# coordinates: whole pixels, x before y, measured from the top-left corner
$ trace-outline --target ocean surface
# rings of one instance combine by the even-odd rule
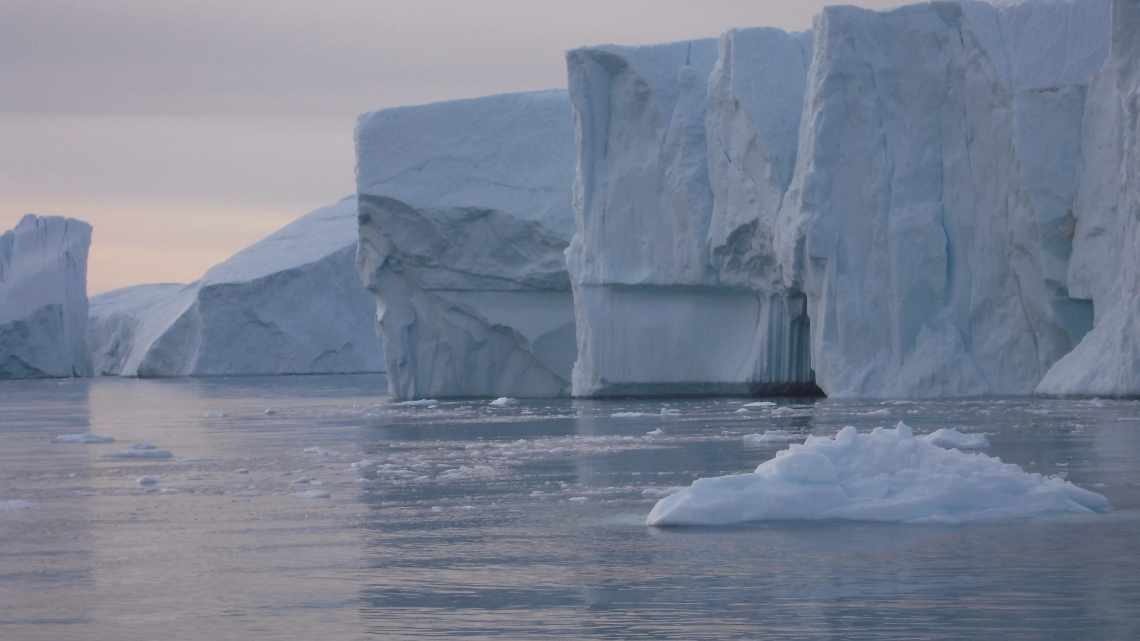
[[[748,399],[541,401],[494,408],[484,400],[401,406],[385,399],[382,376],[0,382],[0,639],[7,641],[156,641],[432,639],[1107,639],[1140,640],[1140,402],[1104,400],[995,400],[894,403],[777,399],[782,408],[739,411]],[[851,523],[778,523],[732,528],[654,529],[643,524],[656,499],[699,477],[749,471],[787,445],[743,438],[769,429],[828,436],[848,424],[863,430],[901,420],[922,434],[943,426],[988,434],[991,456],[1104,493],[1116,507],[1112,514],[958,526]],[[88,432],[116,439],[102,444],[53,443],[56,436]]]

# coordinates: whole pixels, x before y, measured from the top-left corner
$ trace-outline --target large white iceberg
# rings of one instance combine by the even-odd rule
[[[1140,124],[1135,111],[1140,82],[1140,4],[1134,0],[1117,0],[1114,6],[1112,52],[1109,61],[1089,90],[1084,121],[1084,141],[1080,175],[1080,186],[1074,214],[1076,218],[1075,236],[1068,274],[1068,286],[1072,295],[1094,301],[1095,327],[1074,350],[1053,366],[1036,390],[1043,394],[1140,395],[1140,216]]]
[[[827,7],[816,23],[816,49],[808,84],[797,169],[778,226],[785,282],[806,292],[812,328],[812,362],[819,384],[829,395],[875,397],[1030,393],[1049,367],[1079,341],[1092,323],[1092,306],[1070,294],[1064,282],[1071,249],[1076,170],[1087,84],[1107,55],[1110,10],[1104,0],[1044,0],[996,5],[977,2],[919,4],[883,13],[848,7]]]
[[[383,372],[383,355],[374,332],[372,299],[360,286],[354,265],[356,242],[356,199],[350,197],[304,216],[211,269],[200,280],[189,285],[144,285],[111,292],[92,298],[89,337],[96,371],[101,374],[150,377]]]
[[[647,47],[602,46],[571,51],[567,56],[570,90],[578,133],[579,157],[574,197],[578,223],[567,261],[575,290],[579,358],[574,371],[575,396],[712,392],[746,393],[813,389],[807,349],[809,333],[803,298],[783,287],[773,248],[773,225],[795,164],[797,133],[811,48],[811,36],[768,29],[731,31],[721,38]]]
[[[0,236],[0,378],[76,377],[90,375],[91,369],[86,343],[88,304],[86,289],[87,261],[92,231],[90,225],[78,220],[59,217],[27,215],[14,228]]]
[[[356,129],[360,243],[358,261],[361,279],[375,295],[376,316],[385,349],[390,393],[398,399],[463,396],[510,397],[560,396],[569,393],[570,370],[575,359],[574,312],[563,253],[572,223],[570,196],[574,162],[573,133],[569,102],[564,90],[499,96],[385,110],[362,115]]]
[[[982,454],[940,447],[937,440],[914,436],[909,426],[899,423],[894,429],[880,428],[863,434],[848,426],[833,437],[808,437],[804,444],[795,444],[759,466],[753,473],[696,480],[692,485],[658,501],[647,518],[648,525],[724,525],[777,520],[848,520],[917,523],[956,523],[1001,520],[1067,514],[1107,513],[1112,507],[1104,496],[1081,488],[1065,480],[1026,472],[1016,465]]]
[[[1068,291],[1086,93],[1109,51],[1110,0],[1043,0],[994,4],[964,1],[913,5],[885,13],[843,6],[824,9],[809,35],[762,29],[731,31],[721,39],[648,47],[594,47],[568,54],[570,91],[578,129],[577,226],[567,260],[575,290],[579,348],[573,383],[576,395],[718,391],[742,392],[809,390],[813,381],[828,395],[874,397],[1031,393],[1051,365],[1072,349],[1092,326],[1093,307],[1083,294]]]

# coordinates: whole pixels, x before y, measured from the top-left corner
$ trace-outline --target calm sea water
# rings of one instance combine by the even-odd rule
[[[791,411],[737,413],[744,400],[543,401],[496,409],[483,402],[446,402],[430,408],[388,404],[377,376],[160,381],[0,382],[0,639],[61,641],[355,639],[1140,639],[1140,402],[1130,401],[989,400],[900,404],[782,401]],[[742,436],[771,429],[829,435],[848,423],[864,429],[902,419],[921,433],[942,426],[989,433],[992,454],[1036,472],[1059,475],[1109,496],[1117,510],[1106,516],[966,526],[925,526],[846,523],[781,524],[725,529],[656,530],[643,523],[657,497],[698,477],[750,470],[783,446],[748,446]],[[173,453],[171,460],[119,460],[111,456],[142,440]],[[89,430],[117,441],[98,445],[52,444],[53,436]]]

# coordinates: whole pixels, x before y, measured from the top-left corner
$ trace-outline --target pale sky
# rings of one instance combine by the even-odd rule
[[[357,113],[398,105],[565,86],[564,51],[577,46],[604,43],[638,44],[714,36],[732,27],[761,26],[805,29],[823,0],[328,0],[319,3],[308,0],[0,0],[0,232],[12,227],[25,212],[61,214],[85,219],[95,227],[89,270],[90,293],[143,282],[192,282],[212,265],[301,214],[353,192],[353,128]],[[864,0],[854,3],[870,7],[895,6],[898,0]]]

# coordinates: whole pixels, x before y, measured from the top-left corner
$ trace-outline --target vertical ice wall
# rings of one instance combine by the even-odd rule
[[[811,373],[806,357],[808,327],[803,298],[784,290],[772,251],[771,225],[791,176],[809,52],[809,37],[768,28],[729,32],[720,40],[701,40],[648,47],[596,47],[571,51],[566,59],[579,148],[575,189],[576,233],[566,257],[574,286],[579,357],[573,374],[575,396],[639,394],[736,393],[810,385]]]
[[[88,302],[86,291],[86,269],[92,230],[88,224],[74,219],[28,215],[12,230],[0,235],[0,378],[29,378],[87,376],[92,372],[86,346]]]
[[[569,101],[565,91],[545,91],[390,109],[361,116],[356,131],[359,232],[358,268],[362,279],[375,298],[376,319],[384,347],[391,395],[399,399],[457,396],[555,396],[569,394],[570,369],[575,358],[574,313],[563,253],[573,224],[570,201],[574,155]]]
[[[1095,327],[1074,350],[1053,366],[1036,390],[1045,394],[1140,395],[1140,119],[1140,0],[1114,0],[1112,52],[1103,70],[1090,87],[1084,121],[1084,141],[1080,172],[1080,188],[1075,210],[1076,221],[1074,247],[1068,273],[1068,282],[1072,295],[1094,301]]]
[[[1065,277],[1070,257],[1080,128],[1088,82],[1106,56],[1109,6],[1102,0],[1043,0],[998,6],[975,2],[922,4],[882,13],[847,7],[827,7],[816,22],[816,47],[808,84],[797,169],[776,230],[787,285],[807,292],[812,329],[812,360],[819,384],[831,396],[932,396],[1030,393],[1049,367],[1077,343],[1091,325],[1091,306],[1069,294]]]

